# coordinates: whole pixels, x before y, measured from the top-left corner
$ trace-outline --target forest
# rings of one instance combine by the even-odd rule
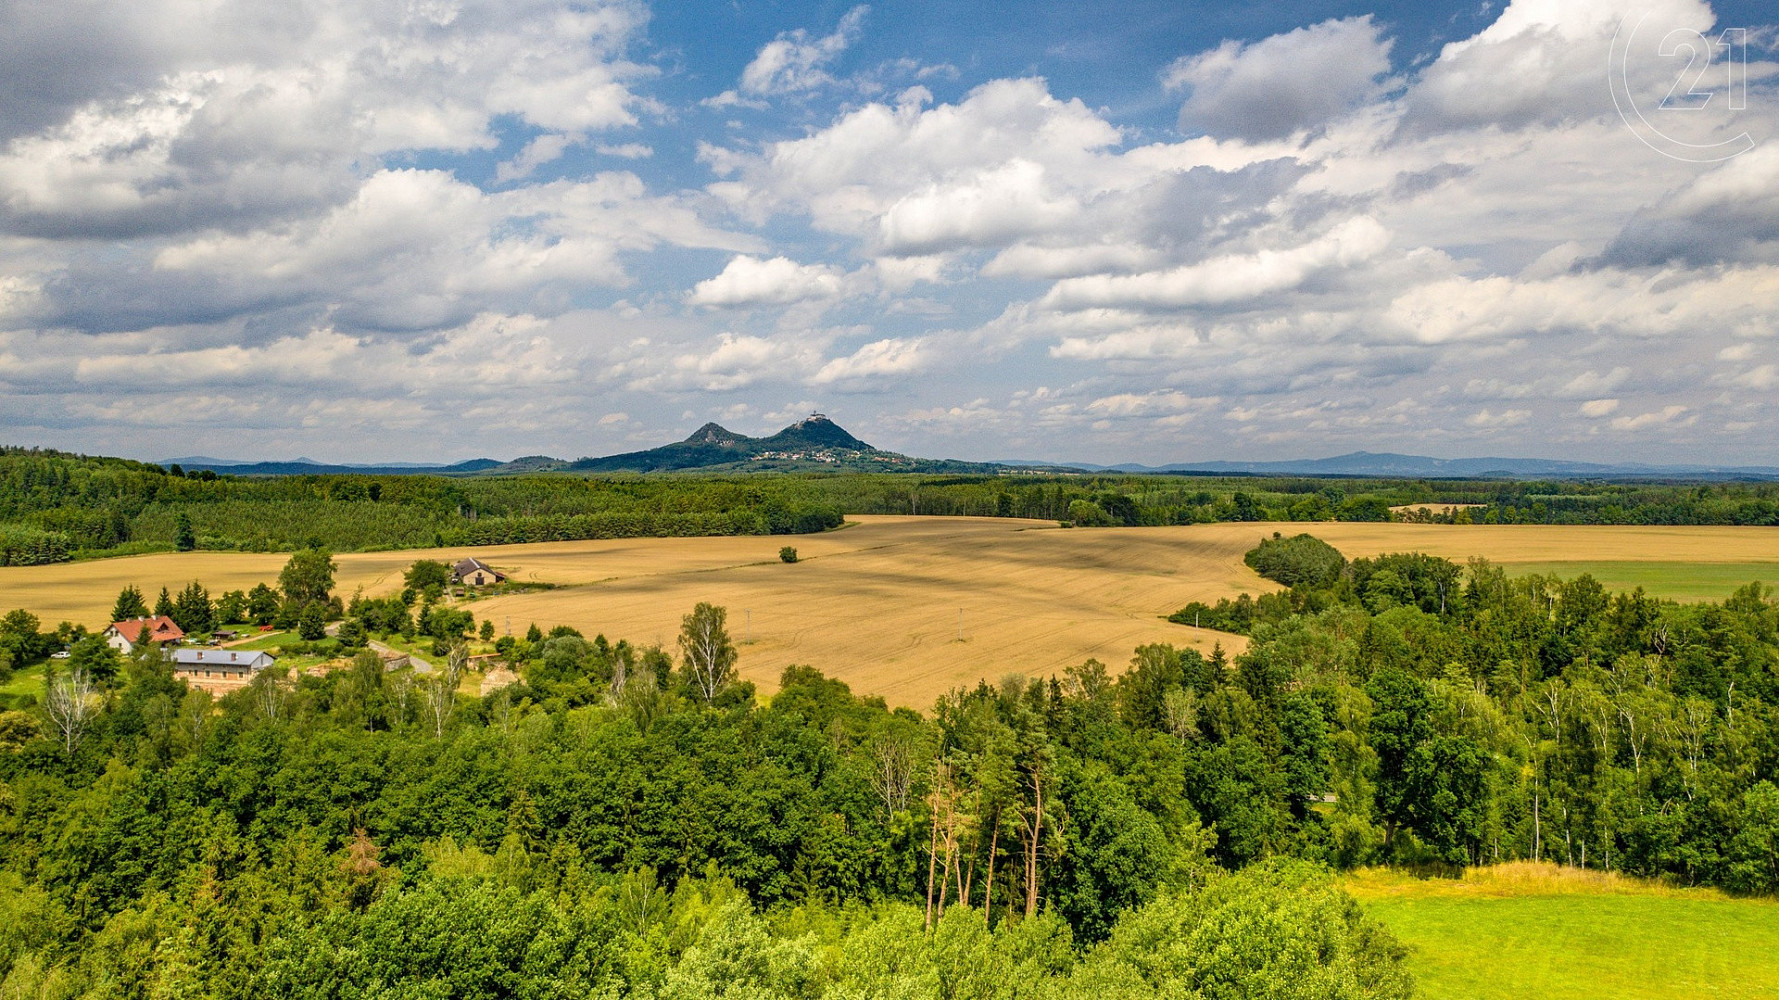
[[[1346,480],[1219,477],[1024,474],[953,476],[869,474],[579,476],[560,472],[518,476],[324,475],[246,478],[40,450],[0,447],[0,565],[26,565],[80,558],[178,549],[288,551],[312,545],[351,551],[649,536],[807,533],[836,527],[848,513],[1024,517],[1095,526],[1169,525],[1224,521],[1383,521],[1404,519],[1485,523],[1779,525],[1779,484],[1546,483],[1481,480]],[[1413,504],[1463,504],[1456,508],[1395,512],[1390,508]]]
[[[1758,583],[1715,603],[1681,604],[1604,590],[1591,579],[1511,578],[1494,566],[1406,554],[1347,562],[1314,538],[1279,534],[1249,555],[1257,570],[1292,587],[1245,626],[1253,644],[1240,656],[1145,645],[1122,670],[1090,660],[1053,677],[1008,676],[945,696],[928,713],[891,709],[808,666],[789,666],[770,700],[738,677],[723,608],[690,608],[674,649],[539,624],[498,643],[520,679],[474,695],[458,683],[474,614],[395,614],[396,598],[347,605],[342,635],[424,631],[456,646],[432,673],[388,672],[373,652],[326,673],[262,672],[250,687],[216,698],[176,681],[151,647],[122,660],[87,643],[78,662],[51,668],[42,699],[0,715],[0,990],[8,996],[491,996],[1008,997],[1023,996],[1408,997],[1402,949],[1339,889],[1338,871],[1380,863],[1426,874],[1527,857],[1757,895],[1779,889],[1779,607]],[[286,601],[330,602],[323,554],[303,553],[280,583]],[[0,619],[0,644],[43,655],[35,621]],[[71,684],[85,678],[87,715],[72,719]]]
[[[794,480],[583,479],[569,476],[460,479],[435,476],[308,476],[247,479],[176,471],[138,462],[0,449],[0,565],[23,565],[82,557],[180,549],[287,551],[314,545],[349,551],[653,536],[808,533],[840,525],[841,510]]]

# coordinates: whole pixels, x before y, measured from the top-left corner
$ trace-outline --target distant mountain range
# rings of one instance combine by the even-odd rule
[[[1141,474],[1400,478],[1779,480],[1779,467],[1591,463],[1544,459],[1500,458],[1445,459],[1390,453],[1355,452],[1330,458],[1259,462],[1213,461],[1150,466],[1138,464],[1048,463],[1020,460],[986,462],[922,459],[882,450],[855,437],[822,414],[814,414],[767,437],[753,438],[708,422],[684,440],[649,449],[608,456],[568,460],[536,455],[503,462],[485,457],[447,465],[405,463],[329,464],[302,458],[287,461],[247,462],[193,456],[160,463],[232,475],[265,476],[318,474],[437,475],[517,474],[561,471],[575,473],[711,471],[716,472],[837,470],[942,474],[994,474],[1006,472],[1108,472]]]
[[[715,423],[706,423],[686,439],[655,448],[609,456],[566,460],[538,455],[502,462],[485,458],[438,466],[398,463],[370,464],[324,464],[305,459],[271,462],[238,462],[198,456],[166,460],[163,465],[177,464],[184,470],[211,470],[220,474],[255,476],[334,474],[427,474],[452,475],[560,472],[579,473],[709,471],[715,472],[828,470],[960,474],[993,474],[1010,470],[1009,465],[915,458],[879,449],[857,438],[823,415],[813,414],[768,437],[756,438],[738,434]],[[1076,471],[1065,467],[1026,462],[1022,471]]]
[[[1108,466],[1089,463],[1065,463],[1084,470],[1163,474],[1187,474],[1399,478],[1569,479],[1779,479],[1779,467],[1755,466],[1657,465],[1638,463],[1605,464],[1557,460],[1492,457],[1455,459],[1360,451],[1331,458],[1261,462],[1212,461],[1151,466],[1129,463]],[[1021,465],[1017,460],[1000,464]]]
[[[178,465],[183,470],[208,470],[223,474],[242,476],[334,475],[341,474],[384,475],[405,475],[428,474],[457,475],[479,473],[500,467],[505,464],[493,459],[476,459],[450,465],[432,465],[413,463],[355,464],[328,464],[302,458],[285,461],[263,461],[251,462],[214,459],[202,456],[185,457],[157,463],[166,466]]]

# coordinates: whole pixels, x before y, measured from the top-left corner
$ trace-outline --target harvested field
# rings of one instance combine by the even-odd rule
[[[1390,510],[1397,513],[1416,512],[1422,512],[1440,514],[1459,510],[1483,508],[1487,505],[1479,503],[1438,503],[1426,502],[1391,506]]]
[[[1261,528],[1289,533],[1308,532],[1331,543],[1350,558],[1394,552],[1418,551],[1462,561],[1476,555],[1504,565],[1580,562],[1746,563],[1779,562],[1779,529],[1769,527],[1675,526],[1460,525],[1344,522],[1308,524],[1222,524],[1201,526],[1212,531],[1230,531],[1256,538]]]
[[[488,598],[470,606],[501,629],[561,623],[635,642],[673,645],[681,617],[699,600],[725,605],[741,652],[741,673],[770,690],[783,666],[807,663],[892,702],[924,708],[949,688],[1016,672],[1047,675],[1095,656],[1116,670],[1127,663],[1136,645],[1163,641],[1209,649],[1219,641],[1233,653],[1246,644],[1240,637],[1171,624],[1162,617],[1189,601],[1269,588],[1240,561],[1259,532],[1214,536],[1189,529],[1059,529],[1053,522],[966,518],[860,517],[842,530],[814,536],[636,539],[340,555],[339,591],[382,594],[400,587],[400,571],[416,559],[476,555],[520,581],[550,582],[559,588]],[[275,579],[284,555],[185,552],[43,567],[0,568],[0,608],[24,606],[51,622],[66,619],[101,625],[119,588],[134,582],[150,594],[199,578],[215,593]],[[776,552],[785,543],[798,548],[799,563],[781,563]]]
[[[701,599],[727,607],[743,674],[770,690],[784,665],[806,663],[897,704],[925,708],[949,688],[1016,672],[1044,676],[1096,656],[1115,670],[1127,664],[1135,646],[1156,641],[1209,649],[1219,641],[1233,653],[1246,646],[1243,638],[1170,624],[1161,618],[1188,601],[1267,587],[1240,560],[1247,545],[1175,529],[1060,529],[1050,522],[955,518],[859,517],[855,525],[821,537],[720,539],[732,562],[711,566],[712,550],[693,539],[604,544],[613,549],[588,553],[584,564],[565,559],[537,573],[539,578],[586,585],[491,598],[473,605],[477,615],[520,631],[530,623],[568,622],[587,630],[672,647],[681,616]],[[781,564],[775,553],[784,542],[795,543],[801,561]]]
[[[635,642],[673,644],[680,618],[699,600],[728,606],[743,673],[769,689],[784,665],[805,662],[895,703],[923,707],[951,687],[1018,671],[1045,676],[1093,656],[1117,670],[1140,643],[1167,641],[1206,649],[1219,640],[1233,653],[1244,640],[1161,620],[1183,604],[1272,588],[1241,563],[1242,554],[1272,531],[1314,533],[1353,557],[1417,550],[1460,560],[1477,554],[1507,566],[1567,575],[1591,570],[1610,584],[1614,568],[1648,582],[1651,593],[1721,597],[1687,575],[1704,575],[1712,587],[1772,567],[1762,578],[1779,581],[1779,530],[1769,528],[1504,526],[1343,523],[1289,524],[1240,523],[1137,529],[1061,529],[1049,522],[1002,519],[859,516],[841,530],[814,536],[633,539],[340,555],[339,592],[389,593],[399,587],[401,570],[418,558],[459,558],[472,553],[519,580],[551,583],[558,588],[478,600],[472,609],[501,629],[563,623]],[[0,570],[0,610],[23,606],[50,623],[66,619],[100,627],[118,590],[133,582],[150,595],[200,579],[214,594],[275,579],[284,555],[193,552]],[[781,564],[776,550],[787,543],[799,549],[800,563]]]

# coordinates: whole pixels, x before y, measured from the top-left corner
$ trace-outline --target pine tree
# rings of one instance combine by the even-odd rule
[[[206,589],[198,581],[194,581],[184,588],[174,603],[173,620],[187,633],[208,633],[215,628],[215,611]]]
[[[153,610],[155,616],[173,617],[175,610],[175,605],[167,588],[163,587],[158,598]]]
[[[178,551],[193,551],[197,546],[197,540],[189,516],[181,511],[176,517],[175,540],[175,546]]]
[[[526,788],[520,787],[512,797],[506,819],[505,837],[516,839],[520,847],[528,851],[536,850],[541,844],[541,826],[535,802]]]
[[[111,613],[111,622],[121,622],[147,616],[149,609],[140,590],[135,585],[129,585],[121,591]]]

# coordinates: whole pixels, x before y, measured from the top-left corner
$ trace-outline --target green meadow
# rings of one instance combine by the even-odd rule
[[[1682,601],[1722,601],[1738,588],[1756,580],[1770,585],[1779,584],[1779,562],[1708,563],[1656,561],[1560,561],[1556,562],[1501,563],[1513,575],[1539,574],[1569,579],[1589,573],[1609,591],[1628,591],[1641,587],[1650,595]]]
[[[1366,908],[1411,949],[1409,966],[1417,982],[1417,995],[1431,1000],[1677,1000],[1681,998],[1767,998],[1779,995],[1779,902],[1736,898],[1709,890],[1675,890],[1618,879],[1569,883],[1565,878],[1533,878],[1520,885],[1414,879],[1403,875],[1369,872],[1353,876],[1348,886]]]

